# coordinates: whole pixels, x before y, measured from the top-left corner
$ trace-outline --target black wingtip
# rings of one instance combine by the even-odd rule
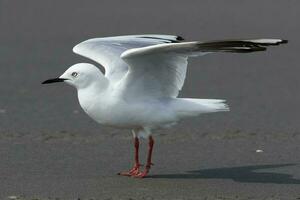
[[[177,35],[176,40],[181,41],[185,40],[182,36],[178,36]]]
[[[142,38],[153,39],[165,41],[165,43],[177,43],[184,40],[184,38],[180,36],[174,36],[177,37],[173,39],[163,38],[158,37],[146,36],[143,36],[139,38]]]
[[[282,41],[278,44],[287,44],[289,41],[285,39],[281,40]]]

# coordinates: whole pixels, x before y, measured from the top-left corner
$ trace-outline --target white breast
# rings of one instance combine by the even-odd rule
[[[109,126],[120,128],[133,128],[149,126],[154,127],[158,127],[165,124],[168,124],[175,121],[174,116],[167,107],[161,105],[161,103],[140,101],[132,102],[133,101],[127,102],[122,99],[114,97],[109,93],[104,93],[96,95],[92,97],[87,98],[86,92],[78,92],[79,103],[85,112],[93,119],[99,123],[104,125]]]

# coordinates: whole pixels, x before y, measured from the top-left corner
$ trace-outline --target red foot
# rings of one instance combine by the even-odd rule
[[[148,175],[149,171],[145,170],[145,171],[137,173],[138,174],[132,175],[134,178],[144,178]]]
[[[154,142],[154,141],[151,135],[149,138],[149,145],[147,159],[147,164],[143,172],[140,172],[139,169],[141,165],[139,163],[139,156],[138,158],[139,152],[139,140],[136,136],[135,139],[135,163],[136,163],[133,168],[129,171],[127,172],[123,172],[119,173],[119,175],[126,176],[130,176],[138,178],[142,178],[146,177],[150,170],[152,163],[151,164],[152,153]]]
[[[138,164],[134,165],[134,166],[130,171],[126,172],[122,172],[118,173],[118,175],[125,176],[133,176],[139,173],[140,173],[139,170],[139,169],[141,165],[139,164]]]
[[[136,174],[132,175],[133,177],[138,178],[145,178],[148,174],[150,170],[152,164],[153,166],[153,164],[152,162],[151,164],[146,166],[143,172],[139,172]]]

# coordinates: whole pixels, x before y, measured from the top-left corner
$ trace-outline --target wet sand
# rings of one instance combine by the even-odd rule
[[[25,199],[146,199],[296,199],[300,199],[300,172],[299,168],[300,128],[299,58],[300,32],[298,24],[300,3],[296,0],[286,1],[242,1],[234,0],[226,3],[215,0],[195,1],[174,1],[170,3],[158,1],[136,1],[124,4],[121,0],[103,1],[90,1],[72,0],[51,1],[31,0],[25,1],[1,0],[0,5],[0,177],[0,199],[16,198]],[[78,62],[93,62],[72,53],[71,49],[76,44],[88,38],[140,33],[154,33],[179,34],[190,40],[199,40],[237,38],[255,38],[268,37],[289,39],[289,44],[268,49],[270,51],[251,54],[227,54],[211,55],[191,60],[185,85],[180,95],[185,97],[214,98],[227,99],[232,112],[205,115],[185,121],[173,128],[155,133],[154,165],[150,177],[142,180],[116,176],[117,172],[130,168],[132,159],[131,135],[129,131],[102,127],[87,117],[79,107],[74,89],[62,84],[45,86],[40,84],[44,80],[58,76],[69,66]],[[146,150],[143,142],[143,157]]]
[[[12,196],[18,196],[27,199],[117,199],[295,199],[300,198],[299,188],[300,184],[299,158],[295,152],[299,152],[300,134],[266,134],[262,137],[256,135],[239,132],[220,134],[210,133],[199,135],[188,133],[188,138],[183,138],[182,134],[175,132],[173,136],[169,135],[158,135],[154,157],[154,165],[149,178],[139,179],[117,176],[117,172],[130,168],[132,154],[129,137],[121,138],[108,134],[104,138],[97,135],[92,135],[87,138],[77,134],[63,133],[54,137],[52,133],[36,136],[12,137],[1,139],[0,151],[1,159],[1,198]],[[145,147],[141,154],[145,156]],[[257,153],[257,148],[264,152]]]

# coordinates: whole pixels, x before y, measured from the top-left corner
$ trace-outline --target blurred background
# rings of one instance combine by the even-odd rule
[[[205,40],[247,38],[282,38],[290,40],[289,44],[278,47],[269,48],[267,52],[261,52],[250,54],[216,54],[190,60],[186,82],[180,96],[203,98],[218,98],[227,99],[231,109],[231,113],[221,113],[195,118],[185,122],[175,129],[179,131],[194,131],[198,132],[232,130],[263,132],[283,131],[296,132],[300,130],[299,59],[299,39],[300,29],[297,20],[300,16],[299,10],[300,2],[295,0],[285,1],[242,1],[238,0],[224,1],[212,0],[196,1],[146,1],[90,0],[86,1],[80,0],[55,0],[51,1],[31,0],[22,1],[8,0],[0,0],[0,7],[0,112],[0,131],[24,134],[36,132],[70,131],[74,132],[95,133],[117,130],[107,129],[95,123],[85,115],[79,106],[76,91],[65,84],[45,85],[40,84],[43,80],[60,75],[71,65],[78,62],[93,62],[77,55],[72,52],[72,47],[78,43],[90,38],[120,35],[152,33],[181,35],[187,40]]]

